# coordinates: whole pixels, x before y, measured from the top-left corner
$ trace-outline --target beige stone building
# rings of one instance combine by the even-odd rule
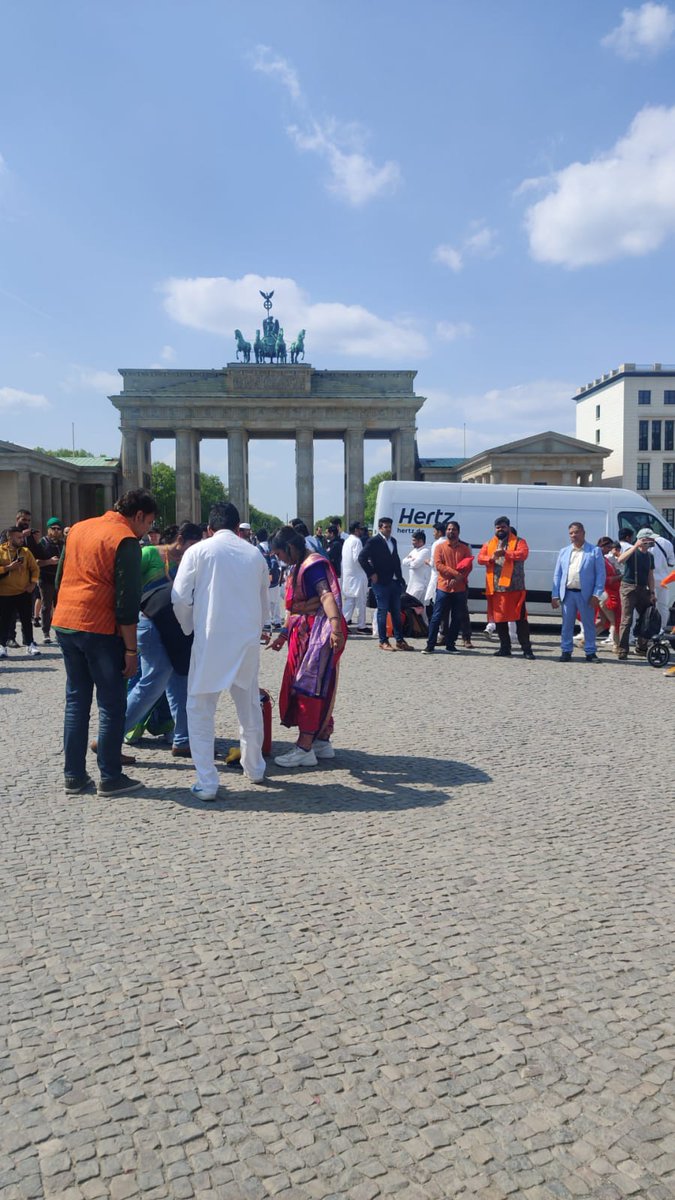
[[[122,477],[119,460],[105,457],[60,458],[5,441],[0,441],[0,530],[13,524],[18,510],[25,509],[31,511],[34,527],[44,529],[50,516],[59,516],[67,526],[78,520],[97,515],[111,508],[120,493]]]
[[[470,458],[418,459],[418,477],[425,481],[441,481],[499,484],[524,484],[597,486],[602,483],[603,461],[612,452],[605,447],[552,431],[542,433],[491,448]]]

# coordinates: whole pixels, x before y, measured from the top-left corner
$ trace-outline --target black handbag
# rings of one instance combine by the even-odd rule
[[[193,635],[185,635],[175,615],[171,601],[172,583],[166,583],[155,588],[141,599],[141,611],[155,625],[173,668],[177,674],[184,676],[188,674],[189,669]]]

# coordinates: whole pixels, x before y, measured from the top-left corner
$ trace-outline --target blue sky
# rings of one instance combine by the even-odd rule
[[[290,337],[305,325],[307,359],[315,368],[417,368],[416,392],[428,398],[419,420],[420,454],[459,454],[478,450],[550,427],[574,434],[573,394],[578,386],[624,361],[674,361],[672,284],[675,258],[675,2],[620,5],[609,0],[478,0],[243,3],[209,0],[5,0],[0,17],[0,409],[4,437],[24,444],[69,445],[74,421],[78,446],[117,454],[120,438],[109,394],[119,390],[117,367],[219,367],[234,358],[233,327],[252,337],[260,317],[259,287],[275,286],[275,310]],[[292,515],[295,506],[292,444],[251,443],[251,496],[256,505]],[[316,443],[316,514],[342,509],[342,460],[338,443]],[[226,443],[202,442],[202,466],[226,476]],[[372,442],[367,451],[367,475],[388,465],[387,446]],[[169,444],[156,443],[155,456],[171,461]]]

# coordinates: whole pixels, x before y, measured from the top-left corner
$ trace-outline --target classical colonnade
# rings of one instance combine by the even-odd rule
[[[91,460],[62,459],[10,443],[0,443],[0,506],[3,522],[9,522],[21,508],[31,512],[34,527],[44,530],[50,517],[58,516],[66,526],[111,508],[118,495],[119,473],[116,463],[89,465]]]
[[[122,460],[125,487],[151,485],[151,446],[153,438],[175,438],[177,519],[200,519],[200,442],[205,438],[227,438],[229,495],[244,519],[249,509],[248,449],[251,438],[295,440],[296,513],[312,528],[314,521],[314,442],[318,439],[341,439],[344,445],[344,508],[346,522],[363,517],[364,495],[364,443],[366,438],[388,438],[392,446],[392,472],[395,478],[415,478],[415,416],[424,400],[413,393],[414,371],[334,372],[314,371],[309,364],[291,365],[230,364],[221,371],[121,370],[125,385],[121,394],[110,398],[121,414]]]

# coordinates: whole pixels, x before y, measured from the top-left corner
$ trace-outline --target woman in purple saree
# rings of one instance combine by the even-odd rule
[[[286,592],[286,621],[281,633],[269,644],[277,651],[288,641],[288,654],[279,701],[281,723],[288,727],[297,726],[299,733],[296,746],[289,752],[274,759],[280,766],[315,766],[318,759],[331,758],[335,755],[330,739],[333,728],[333,710],[338,678],[339,660],[347,640],[347,627],[342,614],[341,594],[337,576],[326,558],[308,549],[302,536],[289,526],[277,531],[270,548],[282,562],[291,567]]]

